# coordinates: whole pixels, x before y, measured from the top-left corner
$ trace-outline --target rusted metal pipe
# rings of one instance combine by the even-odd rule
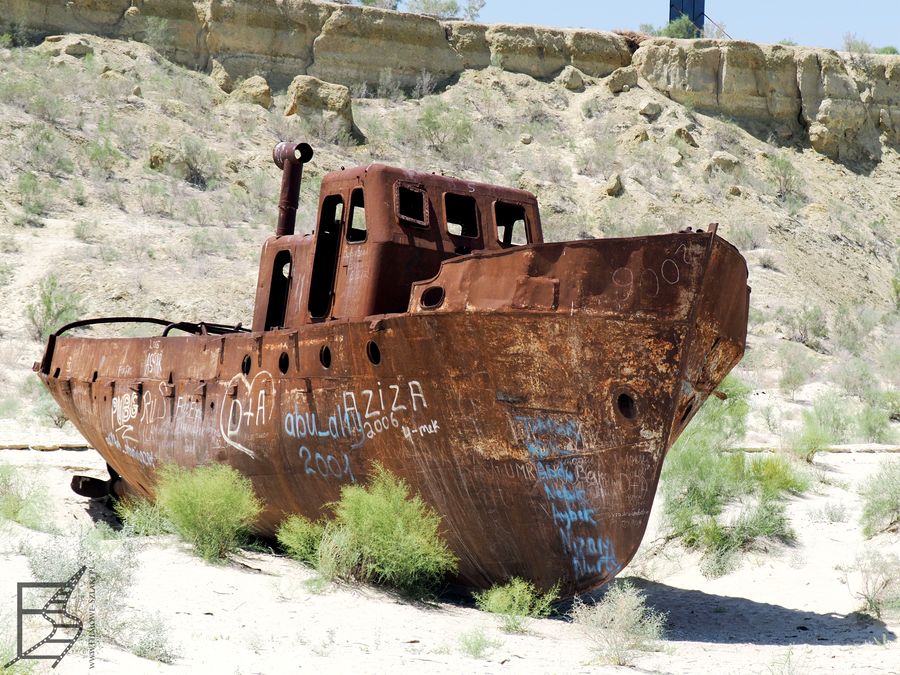
[[[273,161],[283,171],[279,204],[279,212],[276,230],[276,236],[292,235],[295,229],[296,213],[298,207],[300,187],[302,176],[302,166],[312,158],[313,151],[310,145],[304,143],[280,142],[273,150]]]

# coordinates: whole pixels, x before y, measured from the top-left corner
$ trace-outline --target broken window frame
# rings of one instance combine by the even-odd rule
[[[493,202],[492,209],[492,213],[494,221],[494,229],[497,242],[504,248],[527,245],[532,243],[532,238],[529,215],[529,209],[527,204],[519,202],[503,199],[497,199]],[[515,207],[521,209],[525,238],[525,242],[521,244],[512,243],[513,235],[516,231],[511,228],[510,242],[506,243],[501,235],[501,226],[498,217],[498,208],[501,204],[507,207]],[[513,221],[508,227],[510,228],[517,221]]]
[[[448,191],[443,193],[442,197],[443,201],[443,225],[445,230],[449,236],[468,239],[479,239],[481,230],[480,219],[480,211],[477,200],[473,195],[463,194],[456,192]],[[448,215],[447,198],[450,197],[470,200],[473,206],[474,218],[474,234],[464,234],[465,224],[453,222],[462,229],[458,234],[450,231],[450,222]]]
[[[352,189],[350,194],[348,211],[346,232],[345,237],[347,242],[351,244],[357,244],[365,242],[368,236],[368,226],[365,211],[365,199],[364,188],[360,186]],[[363,221],[364,229],[354,228],[353,224],[355,211],[358,206],[363,212]],[[358,205],[354,204],[357,194],[362,198],[362,203]],[[362,233],[362,238],[354,238],[355,233]]]
[[[401,181],[396,181],[394,185],[394,203],[395,211],[399,224],[408,227],[419,229],[428,229],[430,225],[428,193],[425,188],[418,184]],[[402,214],[400,207],[401,202],[400,197],[400,190],[402,189],[421,194],[422,200],[422,206],[423,220],[418,220],[407,215]]]

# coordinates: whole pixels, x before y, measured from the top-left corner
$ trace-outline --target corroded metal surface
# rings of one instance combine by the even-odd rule
[[[317,234],[273,236],[263,248],[252,332],[100,340],[62,335],[49,344],[40,375],[71,420],[132,489],[151,496],[156,468],[167,461],[187,465],[226,462],[250,477],[267,506],[259,528],[269,534],[288,512],[318,517],[346,484],[363,480],[376,459],[405,480],[442,516],[442,530],[460,560],[460,582],[480,588],[519,575],[547,587],[560,580],[565,594],[585,591],[608,581],[630,561],[644,533],[664,456],[698,408],[743,354],[748,310],[747,268],[738,251],[711,231],[633,238],[542,244],[536,199],[529,193],[374,165],[329,175],[323,180]],[[514,247],[499,221],[516,214],[529,245]],[[364,235],[353,226],[355,190],[365,189]],[[447,225],[448,219],[465,220],[469,203],[446,194],[472,196],[474,224]]]

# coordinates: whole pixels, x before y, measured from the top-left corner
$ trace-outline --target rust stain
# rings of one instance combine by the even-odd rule
[[[544,244],[537,199],[529,192],[372,164],[327,175],[322,183],[315,234],[293,234],[302,165],[313,158],[309,145],[281,143],[272,156],[284,173],[276,234],[262,248],[252,329],[213,323],[121,318],[86,320],[60,328],[50,339],[36,371],[68,416],[112,468],[109,482],[72,481],[77,491],[90,496],[128,490],[152,496],[157,468],[171,461],[188,467],[213,462],[228,463],[250,477],[267,506],[258,527],[270,535],[287,513],[317,517],[345,484],[363,481],[375,460],[408,481],[441,515],[445,535],[461,561],[458,582],[479,588],[520,575],[546,588],[561,580],[564,594],[583,592],[609,581],[630,561],[645,530],[664,455],[705,399],[744,354],[749,294],[746,263],[736,249],[710,229],[656,236]],[[70,334],[73,328],[101,322],[141,321],[160,325],[158,337],[93,339]]]

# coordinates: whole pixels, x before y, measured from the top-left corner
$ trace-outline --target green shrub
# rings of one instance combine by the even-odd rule
[[[817,306],[811,306],[795,311],[779,310],[778,317],[784,322],[787,336],[790,340],[803,344],[816,351],[821,351],[823,347],[823,342],[828,336],[828,328],[824,312]]]
[[[30,171],[19,174],[16,185],[19,192],[21,204],[26,215],[37,217],[43,216],[48,213],[51,202],[51,197],[50,183],[40,180],[36,174]]]
[[[457,108],[440,99],[431,99],[423,104],[418,121],[418,129],[424,139],[431,148],[439,152],[444,152],[451,148],[467,144],[471,140],[473,129],[472,120]]]
[[[475,628],[460,635],[459,640],[460,647],[463,652],[472,658],[479,659],[484,658],[488,652],[501,646],[501,642],[488,638],[483,629],[479,628]]]
[[[221,174],[223,163],[221,156],[213,150],[203,141],[199,137],[187,136],[181,140],[181,156],[185,168],[183,177],[185,181],[201,190],[205,190],[214,187],[217,180]]]
[[[799,197],[801,182],[800,174],[794,166],[789,157],[785,154],[778,153],[770,155],[769,160],[769,170],[773,180],[776,192],[776,196],[783,201]]]
[[[603,597],[598,603],[592,606],[576,600],[572,610],[572,616],[575,623],[590,642],[590,647],[603,661],[616,665],[627,665],[634,651],[653,651],[659,649],[659,641],[663,639],[666,615],[646,606],[644,595],[629,582],[617,580],[611,583]]]
[[[12,280],[14,267],[13,265],[7,262],[0,262],[0,288],[4,287]]]
[[[740,550],[746,548],[760,539],[778,540],[784,543],[791,543],[796,537],[789,524],[784,505],[771,497],[763,496],[752,508],[742,511],[734,523],[726,525],[711,517],[698,529],[698,544],[706,553],[702,566],[704,574],[710,577],[720,576],[729,571],[733,565],[734,555]]]
[[[799,495],[809,489],[809,479],[795,469],[792,462],[782,455],[774,454],[757,457],[753,457],[744,463],[746,474],[756,485],[764,498],[777,497],[788,494]]]
[[[137,536],[153,536],[171,533],[175,532],[173,524],[165,517],[161,508],[146,499],[139,497],[130,497],[125,499],[119,500],[115,503],[114,510],[123,523],[125,533]]]
[[[900,54],[900,51],[898,51],[898,48],[892,45],[887,45],[882,47],[877,48],[873,51],[877,54],[888,55],[895,55]]]
[[[408,485],[376,463],[367,487],[351,485],[342,487],[340,500],[333,505],[336,527],[346,533],[348,547],[356,553],[355,573],[361,578],[392,587],[412,595],[426,594],[447,574],[456,570],[456,560],[439,533],[440,518],[418,495],[412,496]],[[327,529],[319,548],[325,545],[329,533]]]
[[[880,401],[875,401],[871,403],[867,401],[863,405],[857,418],[858,435],[862,441],[883,444],[893,444],[897,437],[890,425],[890,412],[880,405]]]
[[[816,362],[801,346],[790,344],[783,344],[778,352],[781,368],[781,374],[779,380],[779,390],[794,399],[797,390],[807,382],[815,370]]]
[[[834,339],[838,346],[858,357],[865,345],[865,341],[878,322],[879,317],[877,312],[870,308],[862,306],[850,306],[844,305],[839,307],[832,322]]]
[[[251,482],[230,466],[219,464],[214,464],[187,470],[171,464],[159,470],[159,483],[157,489],[157,504],[180,536],[193,545],[197,553],[208,561],[220,560],[233,551],[244,541],[263,507],[253,490]]]
[[[86,147],[87,157],[89,164],[99,177],[104,179],[111,177],[114,170],[117,164],[124,159],[124,155],[117,149],[109,136],[102,136],[97,140],[93,140],[88,143]]]
[[[37,399],[34,405],[34,413],[37,418],[43,421],[52,423],[57,428],[63,428],[68,420],[67,416],[47,389],[42,387],[38,390]]]
[[[291,515],[280,524],[276,535],[279,543],[292,558],[314,565],[318,559],[319,547],[325,531],[325,527],[322,523],[314,522],[302,516],[296,515]]]
[[[833,438],[828,429],[824,427],[814,413],[804,410],[802,414],[802,423],[800,429],[788,435],[788,449],[799,458],[806,462],[811,463],[818,452],[828,450],[833,443]]]
[[[436,16],[440,18],[448,18],[460,16],[460,4],[455,0],[406,0],[405,5],[405,10],[409,12],[425,14]]]
[[[782,511],[779,501],[791,494],[800,494],[808,488],[808,480],[784,457],[779,455],[748,458],[743,452],[726,452],[743,437],[746,422],[748,389],[730,375],[721,387],[729,395],[725,402],[710,396],[671,450],[663,468],[662,485],[664,519],[670,532],[688,547],[698,549],[704,553],[704,570],[711,574],[721,574],[737,550],[749,547],[757,538],[770,535],[783,540],[791,538],[785,520],[777,518]],[[736,523],[729,525],[720,521],[726,505],[747,500],[757,503],[755,508],[742,514]],[[773,517],[774,530],[763,528],[765,517]]]
[[[870,398],[877,389],[877,380],[869,364],[861,358],[852,356],[839,362],[832,371],[833,380],[849,395],[856,396],[864,400]]]
[[[864,483],[860,490],[863,500],[862,524],[864,534],[869,537],[900,524],[900,457],[883,462],[877,472]]]
[[[528,619],[534,617],[547,617],[550,613],[552,604],[558,597],[558,587],[554,587],[544,594],[540,593],[533,583],[514,577],[507,584],[494,586],[484,592],[472,594],[479,610],[500,615],[502,631],[513,633],[525,632]]]
[[[826,431],[831,438],[833,442],[842,443],[850,440],[850,433],[852,426],[852,414],[847,408],[848,402],[833,392],[827,392],[817,396],[812,403],[813,407],[812,414],[820,427]]]
[[[671,21],[665,26],[656,31],[656,34],[662,37],[686,39],[700,38],[700,31],[697,27],[686,14],[682,14],[676,19]]]
[[[49,496],[42,484],[33,477],[25,474],[22,469],[5,463],[0,463],[0,519],[11,520],[31,529],[40,530],[48,530],[48,524],[46,515],[49,508]]]
[[[77,240],[87,243],[93,243],[98,240],[96,224],[85,221],[78,221],[73,228],[73,234]]]
[[[26,306],[26,315],[32,327],[34,336],[40,340],[46,340],[49,335],[63,325],[76,320],[81,312],[79,295],[61,286],[55,273],[50,272],[39,281],[37,301]]]

